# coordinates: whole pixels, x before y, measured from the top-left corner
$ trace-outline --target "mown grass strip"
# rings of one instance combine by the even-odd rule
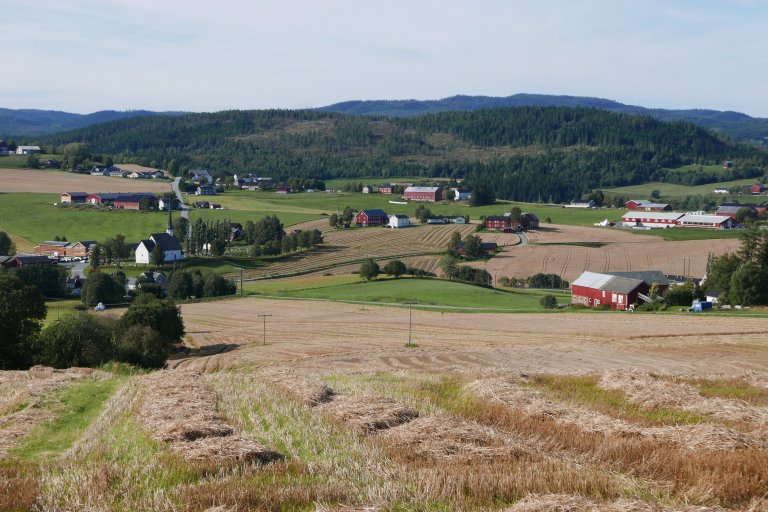
[[[536,375],[532,377],[528,383],[524,384],[541,390],[554,399],[585,407],[607,415],[649,426],[658,426],[688,424],[697,424],[707,422],[707,417],[699,413],[671,408],[643,408],[629,402],[625,394],[619,391],[603,389],[598,385],[599,377],[595,375],[571,376]]]
[[[738,378],[734,379],[723,378],[725,379],[677,379],[678,382],[690,384],[703,396],[710,398],[715,398],[734,399],[741,400],[755,406],[761,406],[768,405],[768,388],[764,388],[752,385],[742,379]]]
[[[74,384],[61,392],[54,395],[44,402],[43,406],[52,410],[58,414],[54,420],[46,422],[34,429],[24,443],[12,451],[12,455],[28,460],[33,460],[55,456],[68,449],[99,413],[103,404],[114,392],[122,381],[121,377],[103,380],[88,380]]]

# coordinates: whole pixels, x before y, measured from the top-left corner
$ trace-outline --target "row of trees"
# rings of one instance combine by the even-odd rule
[[[560,276],[556,274],[546,273],[538,273],[526,278],[520,278],[503,276],[498,280],[503,287],[524,288],[561,289],[565,289],[569,288],[569,283]]]

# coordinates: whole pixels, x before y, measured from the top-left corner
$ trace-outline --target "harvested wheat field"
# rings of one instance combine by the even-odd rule
[[[472,262],[472,266],[503,276],[523,278],[538,273],[554,273],[569,281],[576,279],[584,271],[600,272],[615,271],[659,270],[669,275],[705,276],[708,255],[718,256],[736,251],[740,243],[738,239],[722,239],[679,241],[663,241],[651,236],[636,235],[618,230],[591,228],[573,228],[556,233],[548,232],[529,236],[549,240],[545,243],[556,245],[531,245],[503,248],[499,254],[485,262]],[[603,247],[588,247],[577,245],[557,245],[577,242],[606,242]],[[596,231],[594,240],[583,236],[591,236]]]
[[[438,254],[444,251],[453,232],[459,232],[462,237],[475,232],[476,225],[418,225],[402,229],[391,229],[387,227],[373,227],[345,230],[329,230],[327,221],[310,221],[292,227],[298,229],[319,229],[324,232],[324,243],[319,249],[295,255],[255,270],[249,270],[244,273],[247,279],[320,271],[334,274],[349,273],[353,267],[357,268],[362,260],[372,258],[379,260],[398,257],[402,259],[410,255]],[[501,246],[518,244],[520,240],[517,235],[501,233],[482,233],[482,241],[495,242]]]
[[[0,455],[0,510],[99,510],[222,511],[278,510],[371,511],[674,511],[768,511],[768,326],[763,318],[626,314],[455,314],[413,310],[413,347],[406,348],[408,313],[405,309],[311,301],[284,301],[249,298],[182,305],[189,353],[176,355],[165,370],[133,374],[37,368],[27,372],[0,372],[0,427],[16,431],[12,445]],[[23,423],[17,413],[38,408],[46,415],[40,423]],[[85,405],[75,399],[79,389],[85,397],[102,390],[99,400]],[[269,313],[266,345],[257,313]]]
[[[2,192],[19,192],[52,193],[60,194],[67,191],[104,192],[122,192],[141,191],[162,193],[171,191],[170,182],[151,180],[140,180],[115,177],[95,176],[48,170],[14,169],[0,169],[0,175],[3,179]]]

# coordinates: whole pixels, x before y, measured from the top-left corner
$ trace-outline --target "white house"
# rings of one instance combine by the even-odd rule
[[[467,200],[471,198],[471,192],[466,190],[462,190],[457,188],[452,188],[451,190],[453,193],[453,199],[456,201]]]
[[[38,146],[18,146],[16,150],[16,154],[18,155],[22,155],[36,153],[41,153],[41,148]]]
[[[410,221],[408,215],[398,214],[390,215],[388,223],[389,227],[394,228],[401,228],[410,226]]]

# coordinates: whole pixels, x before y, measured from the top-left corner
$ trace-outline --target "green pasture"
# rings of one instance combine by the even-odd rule
[[[653,190],[659,190],[662,197],[682,197],[694,195],[715,196],[714,189],[719,188],[728,188],[755,184],[756,180],[754,178],[692,186],[654,182],[650,182],[644,184],[602,189],[603,192],[620,194],[640,199],[648,199]]]
[[[0,157],[0,167],[5,168],[10,168],[27,169],[27,162],[29,155],[18,155],[15,154],[11,155]],[[61,160],[61,155],[51,154],[42,154],[38,153],[37,155],[41,164],[50,159]]]
[[[329,276],[322,278],[312,277],[305,280],[301,279],[277,281],[261,281],[248,283],[244,290],[251,294],[271,296],[369,302],[400,303],[414,302],[423,305],[494,310],[501,309],[519,312],[545,311],[539,304],[540,297],[550,292],[535,290],[496,290],[454,282],[435,279],[402,278],[398,279],[379,279],[364,283],[358,276]],[[564,303],[570,302],[570,297],[567,293],[555,292],[559,302]]]
[[[124,234],[129,242],[136,242],[147,237],[151,233],[164,231],[167,224],[167,213],[159,212],[143,212],[114,209],[97,209],[86,207],[61,207],[52,205],[59,200],[59,194],[23,193],[0,193],[0,229],[29,240],[33,244],[52,239],[56,236],[65,236],[69,241],[82,240],[103,240],[119,233]]]
[[[285,194],[278,194],[269,191],[257,192],[237,190],[202,199],[194,199],[199,196],[187,196],[186,201],[205,200],[222,204],[225,210],[210,210],[236,221],[241,212],[255,212],[261,214],[275,214],[282,219],[294,219],[308,220],[344,210],[348,206],[354,210],[369,209],[381,209],[390,214],[406,214],[412,216],[421,204],[437,215],[469,215],[472,221],[476,221],[480,216],[501,215],[517,205],[523,212],[533,212],[543,221],[549,216],[554,224],[591,225],[604,219],[618,219],[626,211],[622,209],[579,209],[565,208],[559,205],[545,205],[533,203],[519,203],[507,201],[497,201],[494,205],[471,207],[465,202],[442,201],[437,203],[413,202],[406,204],[394,204],[389,201],[401,202],[400,196],[392,195],[337,192],[332,193],[324,192]],[[288,220],[283,220],[284,224],[289,225],[293,223]],[[209,213],[199,213],[204,217]]]

